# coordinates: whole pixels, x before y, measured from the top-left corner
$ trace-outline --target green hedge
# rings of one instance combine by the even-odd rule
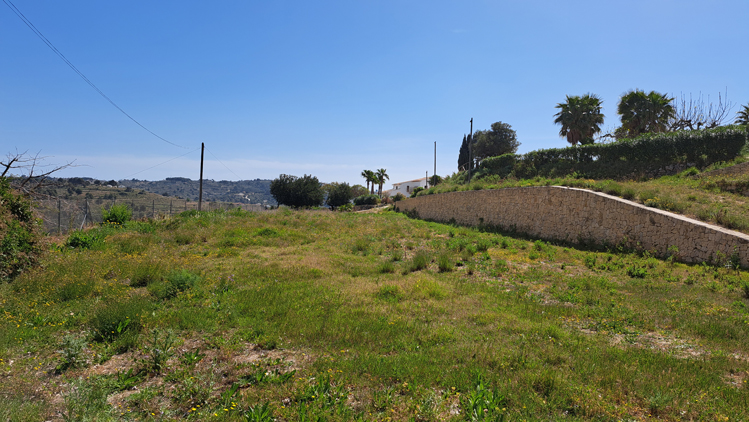
[[[581,175],[615,177],[625,172],[654,170],[666,164],[685,163],[703,167],[716,162],[731,160],[739,155],[747,140],[747,129],[742,126],[729,126],[710,130],[649,134],[633,139],[627,139],[608,144],[595,144],[533,151],[523,155],[506,154],[501,156],[488,158],[481,162],[478,175],[497,174],[504,177],[512,173],[517,177],[523,178],[539,176],[562,176],[576,172]]]

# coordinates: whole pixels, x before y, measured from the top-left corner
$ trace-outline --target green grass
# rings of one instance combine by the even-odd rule
[[[749,378],[749,273],[720,265],[689,266],[645,255],[568,248],[546,242],[409,219],[396,213],[366,214],[281,210],[267,213],[225,212],[190,213],[169,219],[108,229],[96,248],[54,247],[37,268],[0,287],[0,416],[5,420],[281,420],[375,421],[556,420],[748,420]]]

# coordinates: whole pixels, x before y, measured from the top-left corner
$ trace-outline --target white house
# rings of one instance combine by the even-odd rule
[[[393,184],[393,188],[383,193],[392,197],[399,193],[400,193],[407,197],[410,196],[414,188],[418,187],[427,188],[427,178],[426,177],[422,178]]]

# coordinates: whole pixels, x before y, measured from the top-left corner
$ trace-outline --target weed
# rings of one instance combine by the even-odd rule
[[[184,352],[180,357],[180,361],[183,366],[188,367],[192,367],[203,359],[207,355],[200,353],[200,349],[195,349],[194,351],[188,352]]]
[[[626,268],[626,271],[627,275],[633,278],[645,278],[648,274],[647,270],[644,268],[640,267],[636,265],[631,265]]]
[[[170,330],[164,331],[156,329],[152,329],[149,334],[145,343],[142,348],[143,356],[140,361],[146,372],[150,374],[160,374],[167,361],[175,354],[173,350],[177,340],[175,335]]]
[[[743,281],[741,284],[741,289],[743,293],[743,297],[747,299],[749,299],[749,281]]]
[[[135,297],[120,302],[116,301],[108,302],[95,311],[90,323],[93,333],[94,340],[99,341],[110,341],[115,339],[127,332],[133,332],[137,333],[141,327],[141,319],[150,307],[150,303],[146,298],[140,297]]]
[[[424,250],[418,250],[414,255],[409,265],[405,268],[404,273],[413,272],[422,270],[426,269],[431,259],[429,253]]]
[[[454,260],[451,255],[446,253],[441,253],[443,254],[438,255],[437,260],[438,267],[440,272],[451,272],[454,268]]]
[[[146,261],[138,264],[133,273],[130,280],[130,286],[135,287],[142,287],[147,286],[153,282],[160,281],[164,273],[160,263],[152,261]]]
[[[60,373],[70,368],[75,368],[86,365],[86,361],[84,356],[82,356],[86,343],[85,339],[76,336],[71,334],[69,334],[62,338],[61,349],[57,352],[62,355],[60,363],[56,366],[56,372]]]
[[[377,270],[380,273],[391,273],[395,272],[395,266],[392,261],[384,261],[379,264]]]
[[[269,402],[265,402],[264,404],[258,404],[258,405],[249,407],[247,411],[244,412],[244,417],[247,422],[271,422],[274,420],[272,416],[272,412],[269,405]]]
[[[397,302],[403,299],[403,295],[398,286],[394,285],[386,285],[379,288],[376,293],[376,297],[381,300],[388,302]]]
[[[87,280],[85,281],[72,281],[61,286],[58,291],[58,296],[61,301],[68,301],[87,297],[94,291],[95,283],[91,280]]]
[[[199,282],[201,281],[201,277],[187,270],[183,269],[178,271],[173,271],[167,275],[163,281],[156,283],[149,284],[149,291],[155,296],[160,299],[169,299],[174,297],[178,294],[193,287]]]
[[[64,409],[61,414],[61,416],[65,422],[73,422],[95,420],[106,420],[111,409],[106,400],[108,391],[95,381],[93,382],[81,379],[71,382],[67,393],[63,395]]]
[[[495,389],[490,388],[480,375],[474,384],[474,388],[461,398],[460,403],[465,415],[466,420],[473,422],[486,421],[504,421],[506,412],[507,400],[506,396]]]
[[[134,372],[134,368],[129,368],[127,372],[123,371],[117,371],[114,375],[109,384],[110,388],[115,391],[120,391],[129,390],[143,380],[143,376],[141,372],[135,371]]]

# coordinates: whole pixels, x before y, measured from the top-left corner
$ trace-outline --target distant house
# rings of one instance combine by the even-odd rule
[[[392,197],[399,193],[403,194],[407,197],[410,196],[414,188],[418,187],[427,188],[427,178],[425,177],[423,178],[401,182],[393,184],[393,188],[384,192],[384,194]]]

